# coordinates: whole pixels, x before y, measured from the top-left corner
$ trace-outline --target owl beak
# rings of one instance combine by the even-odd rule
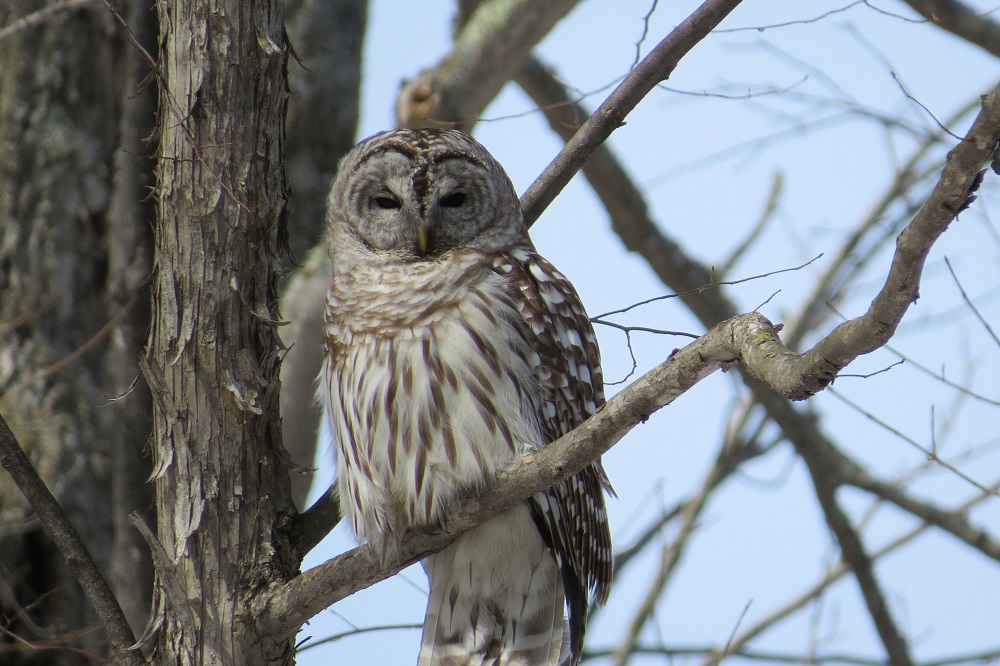
[[[419,255],[424,256],[426,255],[429,247],[429,239],[430,237],[429,230],[425,229],[418,230],[417,243]]]

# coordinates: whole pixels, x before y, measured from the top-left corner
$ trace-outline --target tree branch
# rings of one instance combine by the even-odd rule
[[[824,591],[851,571],[850,566],[842,560],[832,566],[822,579],[779,608],[749,627],[745,628],[739,635],[729,642],[729,655],[740,654],[750,641],[762,634],[768,629],[814,600]],[[871,560],[876,561],[908,544],[927,531],[931,524],[926,522],[900,535],[871,554]],[[955,508],[956,513],[964,513],[993,495],[987,493],[980,493]],[[718,655],[714,655],[715,659],[709,662],[703,662],[703,666],[718,663]]]
[[[339,497],[336,483],[333,483],[313,505],[295,517],[292,536],[293,545],[302,557],[309,552],[324,538],[341,519]]]
[[[931,23],[985,50],[995,56],[1000,57],[1000,24],[990,18],[986,15],[956,0],[903,0],[907,4]]]
[[[737,313],[737,308],[720,289],[706,289],[713,281],[713,275],[703,266],[686,255],[677,243],[665,235],[650,216],[644,196],[606,143],[601,143],[583,165],[582,171],[609,214],[612,229],[621,239],[627,249],[643,257],[661,280],[678,294],[680,299],[697,317],[708,328]],[[565,88],[539,59],[531,57],[522,66],[515,80],[544,112],[551,128],[568,144],[581,124],[591,114],[581,105],[571,100]]]
[[[394,574],[406,566],[444,547],[462,533],[578,471],[609,449],[637,424],[644,422],[656,411],[671,402],[709,374],[740,359],[752,359],[755,353],[745,345],[755,345],[774,328],[763,316],[752,312],[721,323],[702,337],[676,352],[666,361],[639,379],[613,398],[596,414],[575,430],[515,464],[499,476],[486,492],[456,503],[456,510],[444,531],[410,530],[403,539],[399,553],[380,565],[368,546],[361,546],[306,572],[258,600],[254,610],[265,626],[286,628],[297,627],[332,603]]]
[[[550,0],[542,3],[532,0],[487,0],[480,3],[463,24],[455,38],[454,47],[437,65],[423,72],[401,90],[397,103],[397,124],[410,128],[447,126],[469,131],[476,124],[482,111],[512,77],[518,66],[542,38],[577,4],[578,0]]]
[[[965,141],[950,154],[948,163],[933,194],[900,238],[899,247],[887,285],[867,316],[890,311],[895,321],[880,344],[885,343],[915,295],[923,263],[930,246],[966,203],[980,166],[987,160],[1000,132],[997,121],[997,90],[983,101],[983,109]],[[663,281],[677,291],[684,292],[711,282],[712,277],[701,265],[687,257],[675,243],[663,235],[650,218],[642,196],[605,144],[584,167],[585,174],[611,215],[612,224],[628,248],[644,256]],[[812,470],[819,495],[821,486],[835,488],[855,477],[857,465],[841,454],[812,420],[770,390],[765,383],[746,377],[747,384]],[[552,128],[565,137],[572,135],[572,126],[587,114],[569,100],[564,88],[535,60],[525,63],[517,80],[539,106],[545,109]],[[870,570],[860,544],[836,503],[826,502],[827,519],[852,556],[848,559],[860,569],[858,580],[868,598],[873,617],[891,653],[905,655],[905,649],[877,591],[871,584]],[[775,387],[788,397],[803,397],[793,385],[811,375],[801,358],[785,349],[775,337],[760,346],[763,377],[782,377],[781,362],[769,363],[768,355],[785,356],[789,366],[786,381]],[[736,311],[720,290],[708,290],[684,301],[707,326]],[[901,283],[910,282],[909,298],[886,298]],[[833,346],[837,338],[819,343],[814,354],[821,357],[825,347]],[[864,327],[858,325],[853,338],[855,345],[860,345]],[[899,277],[911,270],[908,281]],[[941,521],[952,529],[954,521]],[[921,517],[931,517],[923,510]]]
[[[891,663],[897,666],[909,666],[912,662],[906,642],[895,623],[875,573],[873,560],[867,553],[861,538],[836,500],[835,494],[839,485],[826,474],[821,459],[814,456],[804,456],[815,486],[817,496],[827,523],[835,535],[844,560],[852,569],[871,617]]]
[[[908,225],[897,237],[896,250],[885,284],[865,314],[841,324],[813,348],[800,357],[775,358],[775,362],[787,368],[790,382],[778,390],[793,399],[803,399],[822,389],[835,377],[837,372],[858,356],[873,351],[888,342],[909,306],[919,298],[919,283],[926,258],[933,244],[969,203],[981,168],[990,158],[1000,139],[1000,85],[983,98],[982,108],[965,138],[949,152],[945,166],[931,195]]]
[[[563,189],[595,150],[604,143],[614,130],[621,126],[628,113],[659,83],[668,78],[682,57],[709,34],[742,0],[707,0],[679,25],[648,54],[579,129],[521,198],[526,223],[530,226]]]
[[[668,547],[662,549],[658,570],[649,582],[646,592],[624,633],[624,637],[612,655],[614,666],[624,666],[629,662],[639,643],[640,634],[650,617],[654,615],[657,602],[681,559],[689,538],[699,526],[703,511],[713,493],[744,461],[753,456],[756,447],[731,448],[723,445],[712,467],[703,480],[697,492],[683,504],[680,514],[680,524]]]
[[[923,520],[927,523],[951,534],[956,538],[1000,563],[1000,544],[986,531],[972,524],[966,515],[959,510],[946,510],[927,502],[917,500],[901,490],[898,486],[875,478],[858,468],[858,473],[844,480],[846,484],[868,492]],[[994,489],[986,490],[996,496],[996,485]]]
[[[141,654],[128,648],[137,642],[127,620],[112,591],[75,529],[26,456],[4,419],[0,415],[0,463],[6,469],[34,510],[47,533],[59,550],[90,601],[100,620],[117,658],[126,666],[140,666],[145,663]]]

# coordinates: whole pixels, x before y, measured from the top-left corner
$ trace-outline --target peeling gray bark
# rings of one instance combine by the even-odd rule
[[[153,319],[144,369],[154,395],[154,480],[162,561],[157,571],[162,584],[155,645],[159,663],[245,665],[293,663],[294,629],[271,634],[259,631],[248,604],[260,591],[291,578],[299,565],[280,525],[293,514],[278,408],[278,370],[282,347],[278,334],[277,278],[288,270],[286,207],[288,187],[284,168],[288,49],[281,0],[247,3],[239,1],[160,0],[160,152],[158,168]]]

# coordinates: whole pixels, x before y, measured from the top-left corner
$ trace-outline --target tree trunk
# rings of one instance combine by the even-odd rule
[[[159,0],[161,56],[160,143],[152,326],[145,369],[154,397],[155,494],[163,559],[160,569],[162,626],[156,644],[161,663],[240,665],[293,663],[294,634],[273,637],[258,632],[247,610],[256,593],[295,574],[298,566],[279,526],[292,512],[288,471],[283,457],[278,406],[278,373],[281,345],[277,333],[277,279],[287,268],[285,209],[287,186],[283,164],[288,52],[280,0],[247,3],[240,0]]]

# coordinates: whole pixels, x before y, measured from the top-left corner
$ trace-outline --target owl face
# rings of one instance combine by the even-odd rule
[[[527,238],[519,202],[509,179],[502,168],[483,146],[466,134],[452,130],[398,130],[378,134],[360,143],[341,162],[330,194],[328,216],[331,248],[335,261],[342,255],[359,252],[369,260],[398,261],[432,261],[451,250],[470,248],[489,253],[507,249]]]

